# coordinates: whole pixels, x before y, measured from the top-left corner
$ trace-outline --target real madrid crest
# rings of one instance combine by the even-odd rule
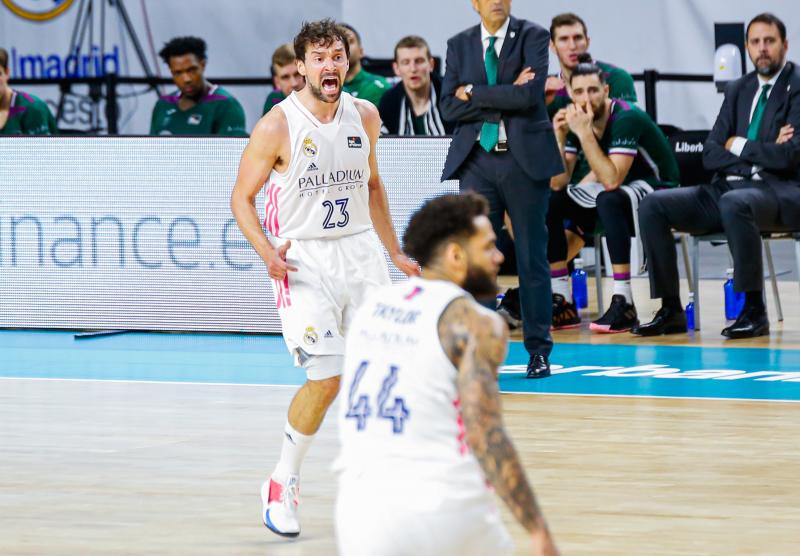
[[[303,150],[304,154],[308,157],[314,157],[317,153],[317,146],[310,137],[305,137],[303,144]]]
[[[304,342],[308,345],[313,345],[317,343],[319,339],[319,337],[317,333],[313,327],[310,326],[306,328],[303,338]]]

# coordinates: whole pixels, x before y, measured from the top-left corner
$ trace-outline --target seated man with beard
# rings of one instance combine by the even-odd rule
[[[630,330],[638,321],[630,284],[631,271],[630,264],[631,237],[639,236],[636,215],[639,201],[655,189],[679,185],[679,170],[666,137],[646,113],[623,100],[609,98],[609,88],[602,69],[593,63],[589,54],[584,54],[570,78],[572,104],[561,110],[554,116],[554,126],[566,172],[551,179],[552,194],[548,214],[548,260],[550,264],[553,296],[553,329],[579,326],[580,320],[569,289],[567,264],[583,245],[583,237],[594,234],[598,221],[606,234],[614,275],[614,292],[610,307],[602,317],[591,324],[592,331],[603,333],[617,333]],[[570,221],[569,231],[577,236],[569,253],[564,221]]]

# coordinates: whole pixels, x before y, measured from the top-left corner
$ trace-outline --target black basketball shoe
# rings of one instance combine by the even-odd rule
[[[599,319],[591,323],[590,328],[593,332],[608,334],[620,333],[630,331],[634,326],[638,326],[639,322],[637,312],[635,306],[627,302],[624,295],[617,294],[612,296],[611,305],[604,315]]]
[[[497,313],[505,319],[510,329],[513,330],[522,326],[521,308],[519,294],[519,288],[509,288],[506,292],[502,300],[497,308]]]

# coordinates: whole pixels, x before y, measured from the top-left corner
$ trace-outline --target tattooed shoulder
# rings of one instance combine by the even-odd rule
[[[503,319],[491,311],[480,306],[467,297],[461,297],[452,301],[441,315],[438,326],[438,332],[441,344],[448,357],[456,367],[460,366],[461,360],[469,344],[474,345],[477,352],[488,359],[491,363],[498,365],[502,363],[505,357],[508,338],[508,329]]]

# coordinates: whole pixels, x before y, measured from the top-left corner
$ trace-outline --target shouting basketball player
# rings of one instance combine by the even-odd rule
[[[390,218],[387,197],[378,173],[375,148],[381,124],[377,109],[369,102],[357,100],[341,90],[348,67],[348,44],[345,31],[329,19],[305,24],[293,42],[299,72],[305,77],[306,87],[289,95],[258,122],[241,159],[238,176],[231,198],[231,209],[242,232],[265,263],[273,283],[284,338],[297,366],[305,368],[308,379],[291,402],[279,461],[269,480],[262,485],[262,519],[268,528],[279,535],[293,537],[301,532],[297,514],[300,465],[328,408],[337,395],[343,363],[344,335],[356,308],[371,289],[391,283],[378,237],[396,266],[408,275],[416,274],[419,268],[402,252]],[[264,235],[255,206],[255,197],[266,183],[266,223],[272,242]]]
[[[530,533],[535,555],[558,554],[539,506],[502,422],[496,374],[506,355],[508,330],[500,316],[480,306],[474,299],[494,298],[501,254],[496,247],[486,199],[475,194],[460,196],[447,195],[428,202],[411,219],[403,240],[406,249],[422,266],[422,277],[376,291],[359,308],[347,336],[339,416],[340,454],[334,467],[340,473],[336,512],[338,551],[344,556],[400,555],[431,556],[499,555],[511,553],[513,547],[489,488],[501,497],[519,523]]]

